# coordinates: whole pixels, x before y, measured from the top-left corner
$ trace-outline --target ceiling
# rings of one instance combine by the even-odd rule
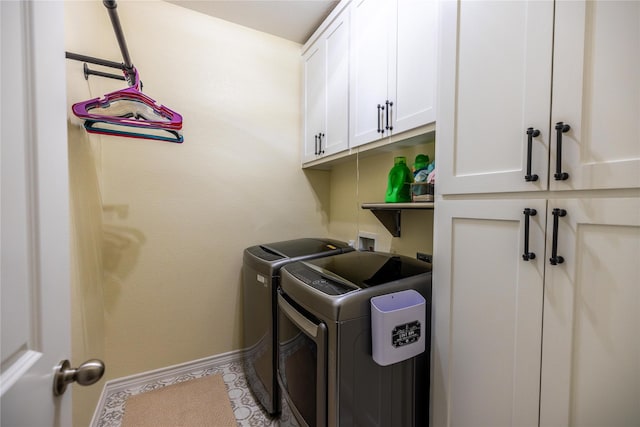
[[[304,44],[325,18],[333,9],[339,1],[327,0],[259,0],[255,1],[243,0],[166,0],[171,3],[215,17],[290,40],[298,43]]]

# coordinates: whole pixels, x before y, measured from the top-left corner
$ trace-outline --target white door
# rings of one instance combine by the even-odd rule
[[[640,425],[640,198],[553,200],[549,202],[544,310],[544,325],[542,355],[540,426],[599,426],[622,427]],[[550,266],[553,231],[552,209],[564,209],[566,215],[558,218],[556,255],[564,257],[564,262]]]
[[[391,15],[396,18],[391,20],[392,24],[390,31],[391,43],[390,42],[389,99],[394,102],[391,113],[393,126],[392,132],[397,134],[435,121],[437,45],[437,34],[438,22],[437,1],[413,0],[399,0]]]
[[[432,395],[433,411],[432,426],[538,426],[538,421],[545,234],[546,200],[520,200],[439,201],[435,214],[438,225],[435,238],[438,252],[434,254],[433,298],[435,335],[432,352],[434,370],[432,390],[440,391]],[[525,261],[526,221],[524,212],[527,208],[536,210],[536,215],[529,215],[529,226],[527,254],[534,253],[536,257]]]
[[[326,67],[324,39],[320,39],[306,52],[303,59],[304,63],[304,109],[304,139],[305,139],[302,156],[302,163],[314,160],[320,155],[319,144],[319,135],[324,132],[324,115],[326,107],[326,90],[325,86],[326,72]]]
[[[388,53],[389,7],[396,1],[380,0],[358,0],[351,5],[351,45],[350,52],[351,56],[350,67],[350,112],[349,121],[350,131],[349,146],[354,147],[388,136],[388,132],[383,133],[386,110],[388,71]]]
[[[552,138],[551,153],[550,190],[617,188],[636,188],[640,187],[640,58],[640,1],[558,1],[556,5],[554,46],[552,128],[559,122],[567,123],[572,128],[563,135],[560,172],[569,174],[566,180],[555,181],[557,152],[556,137]]]
[[[441,3],[442,26],[439,63],[438,145],[439,149],[438,165],[439,191],[443,194],[547,190],[547,182],[551,88],[553,24],[554,1],[464,1]],[[527,169],[528,127],[540,132],[532,141],[532,175],[537,175],[537,181],[526,181]]]
[[[325,124],[326,134],[322,139],[322,155],[330,155],[347,149],[349,131],[348,127],[349,105],[348,91],[349,79],[349,30],[350,20],[349,9],[347,8],[341,13],[327,30],[326,35],[323,36],[326,52],[326,94],[327,100],[326,105]]]
[[[0,5],[1,31],[1,229],[1,310],[2,370],[0,375],[1,399],[1,426],[23,427],[71,426],[71,393],[53,397],[53,368],[62,360],[70,357],[69,235],[66,106],[64,55],[63,2],[1,1]]]
[[[348,95],[349,73],[349,10],[347,7],[336,19],[310,48],[304,53],[304,71],[305,91],[304,95],[305,141],[302,163],[315,160],[320,157],[336,153],[348,149],[348,129],[349,101]]]

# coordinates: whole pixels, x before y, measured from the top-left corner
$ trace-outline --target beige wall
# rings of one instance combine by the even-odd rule
[[[394,156],[406,156],[408,165],[411,169],[416,155],[421,153],[429,155],[433,160],[435,145],[433,141],[429,142],[425,135],[423,142],[400,149],[373,154],[351,156],[350,160],[333,167],[331,174],[330,203],[330,218],[329,233],[336,238],[347,241],[351,240],[358,241],[358,234],[362,233],[366,236],[375,235],[377,242],[376,250],[395,253],[412,257],[416,257],[416,251],[432,254],[433,234],[433,210],[403,210],[401,214],[401,237],[397,238],[393,237],[371,212],[361,208],[362,203],[379,203],[384,201],[387,184],[388,174],[394,163]]]
[[[108,363],[105,344],[106,332],[104,305],[103,238],[101,183],[101,150],[99,138],[92,138],[78,125],[80,121],[71,116],[68,125],[68,144],[70,195],[71,288],[72,314],[72,366],[77,366],[89,359],[98,358]],[[102,2],[75,2],[65,2],[65,48],[69,51],[97,56],[94,51],[103,52],[108,40],[101,36],[110,28],[108,19],[86,19],[102,12]],[[111,370],[108,365],[106,376],[98,383],[90,387],[73,387],[73,426],[88,426],[96,404]],[[94,81],[89,84],[84,80],[81,63],[67,60],[67,101],[69,105],[73,102],[99,96],[96,92],[105,89],[100,82]],[[117,58],[116,53],[110,50],[104,57]]]
[[[146,94],[184,115],[184,141],[183,145],[145,140],[87,135],[73,116],[69,135],[71,187],[75,236],[73,293],[74,299],[73,327],[74,363],[88,357],[103,357],[107,365],[107,380],[189,361],[241,348],[241,268],[243,248],[258,243],[328,233],[329,173],[299,169],[299,137],[301,133],[301,68],[300,45],[180,8],[170,3],[151,1],[119,1],[118,9],[133,62],[140,72]],[[121,57],[102,2],[65,2],[66,50],[118,61]],[[81,62],[68,61],[67,83],[69,103],[85,100],[122,87],[122,82],[94,77],[84,81]],[[74,426],[88,425],[99,392],[98,388],[76,391],[74,399]]]
[[[102,241],[102,210],[98,177],[98,161],[95,157],[96,151],[85,132],[77,126],[68,126],[68,145],[70,189],[70,216],[71,272],[72,366],[77,366],[89,359],[97,358],[105,361],[105,334]],[[88,425],[94,407],[100,395],[105,379],[92,386],[80,389],[73,387],[73,418],[80,421],[74,425]]]
[[[69,114],[69,148],[72,214],[73,364],[97,356],[107,364],[106,380],[160,368],[241,348],[242,311],[240,278],[243,248],[254,244],[306,236],[325,236],[355,241],[359,231],[377,234],[380,249],[415,257],[415,251],[432,252],[432,211],[402,212],[402,238],[392,238],[371,212],[360,209],[361,202],[383,201],[387,176],[395,155],[406,155],[411,162],[417,153],[433,154],[433,143],[346,161],[329,172],[300,169],[299,152],[301,129],[301,46],[287,41],[180,8],[167,2],[120,0],[118,10],[133,62],[140,72],[146,94],[184,115],[184,144],[90,135],[80,127],[81,121]],[[103,2],[66,1],[65,6],[66,50],[120,62],[121,56]],[[85,82],[80,62],[67,61],[67,92],[69,105],[122,88],[123,82],[94,77]],[[101,385],[74,392],[74,426],[87,426],[101,391]]]

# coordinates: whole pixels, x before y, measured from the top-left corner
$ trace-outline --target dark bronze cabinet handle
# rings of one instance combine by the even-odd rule
[[[562,134],[567,132],[571,129],[570,125],[566,124],[562,122],[558,122],[555,127],[557,134],[557,141],[556,164],[556,171],[554,175],[555,180],[566,180],[569,178],[569,174],[565,172],[562,172]]]
[[[390,130],[389,131],[393,130],[393,126],[390,125],[390,112],[392,105],[393,107],[393,102],[391,102],[387,100],[385,103],[387,107],[386,110],[386,130]]]
[[[528,135],[527,150],[527,168],[525,177],[525,181],[529,182],[533,182],[538,180],[538,174],[531,174],[532,164],[532,146],[533,138],[540,135],[540,131],[529,126],[526,133]]]
[[[552,252],[550,260],[550,264],[553,265],[562,264],[564,261],[564,257],[557,255],[558,235],[559,217],[563,217],[567,215],[567,211],[563,209],[555,208],[552,210],[553,218],[553,225],[552,248]]]
[[[324,133],[320,133],[318,134],[319,150],[319,154],[324,154],[325,152],[322,148],[322,138],[325,136]]]
[[[319,154],[318,145],[318,134],[314,135],[314,154],[317,155]]]
[[[384,133],[384,129],[382,127],[382,111],[384,110],[384,106],[380,104],[378,104],[377,107],[378,112],[377,113],[378,116],[377,117],[378,123],[377,132],[380,133]]]
[[[532,208],[525,208],[523,212],[525,216],[524,229],[524,251],[522,256],[524,261],[534,260],[536,256],[534,252],[529,252],[529,227],[530,217],[536,215],[537,211]]]

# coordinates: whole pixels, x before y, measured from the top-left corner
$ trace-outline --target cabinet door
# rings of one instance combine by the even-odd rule
[[[327,97],[325,119],[325,135],[322,139],[322,149],[325,155],[333,154],[348,148],[348,141],[349,131],[348,127],[349,105],[348,93],[349,75],[349,9],[347,8],[326,31],[326,35],[323,36],[326,53],[326,93]]]
[[[387,92],[388,68],[387,70],[389,21],[388,10],[395,1],[383,0],[357,0],[352,4],[351,13],[352,37],[351,41],[350,84],[350,134],[349,143],[352,148],[380,138],[384,135],[378,131],[385,126],[381,121],[384,117],[384,112],[378,109],[378,105],[384,106],[387,99]]]
[[[398,0],[397,7],[392,16],[396,15],[396,19],[391,19],[390,36],[392,37],[390,45],[389,78],[389,100],[393,101],[391,115],[393,126],[392,133],[398,133],[431,123],[435,121],[435,108],[437,29],[437,2],[432,0]]]
[[[326,74],[325,61],[325,51],[323,41],[319,40],[316,44],[311,47],[304,56],[304,135],[304,141],[302,157],[302,162],[313,160],[319,155],[318,140],[318,135],[324,131],[324,115],[326,108],[326,97],[325,78]]]
[[[541,426],[623,426],[640,425],[640,198],[624,199],[608,199],[554,200],[549,203],[549,225],[553,208],[565,209],[567,215],[559,219],[557,254],[564,257],[563,264],[549,265],[549,253],[545,258],[547,266],[544,300],[544,325],[542,355],[541,405]],[[549,239],[547,251],[552,247]],[[550,240],[553,233],[547,233]]]
[[[561,121],[570,125],[571,129],[563,135],[561,159],[563,172],[570,174],[567,180],[559,181],[551,180],[551,189],[640,188],[640,76],[640,1],[558,1],[556,7],[552,125]],[[557,153],[554,139],[551,152],[552,177],[555,172]]]
[[[547,189],[552,46],[554,2],[548,1],[518,1],[500,2],[479,1],[475,2],[442,2],[442,8],[439,80],[440,102],[438,106],[438,171],[440,193],[447,194],[541,190]],[[532,140],[532,174],[539,175],[536,181],[525,181],[527,158],[527,130],[530,126],[541,133]]]
[[[435,334],[432,351],[434,362],[432,393],[433,411],[433,426],[538,426],[540,358],[544,262],[546,200],[509,200],[457,201],[441,200],[435,211],[437,225],[435,238],[433,299]],[[524,208],[535,208],[538,214],[530,217],[529,236],[529,250],[537,255],[534,260],[523,261],[525,223]]]

